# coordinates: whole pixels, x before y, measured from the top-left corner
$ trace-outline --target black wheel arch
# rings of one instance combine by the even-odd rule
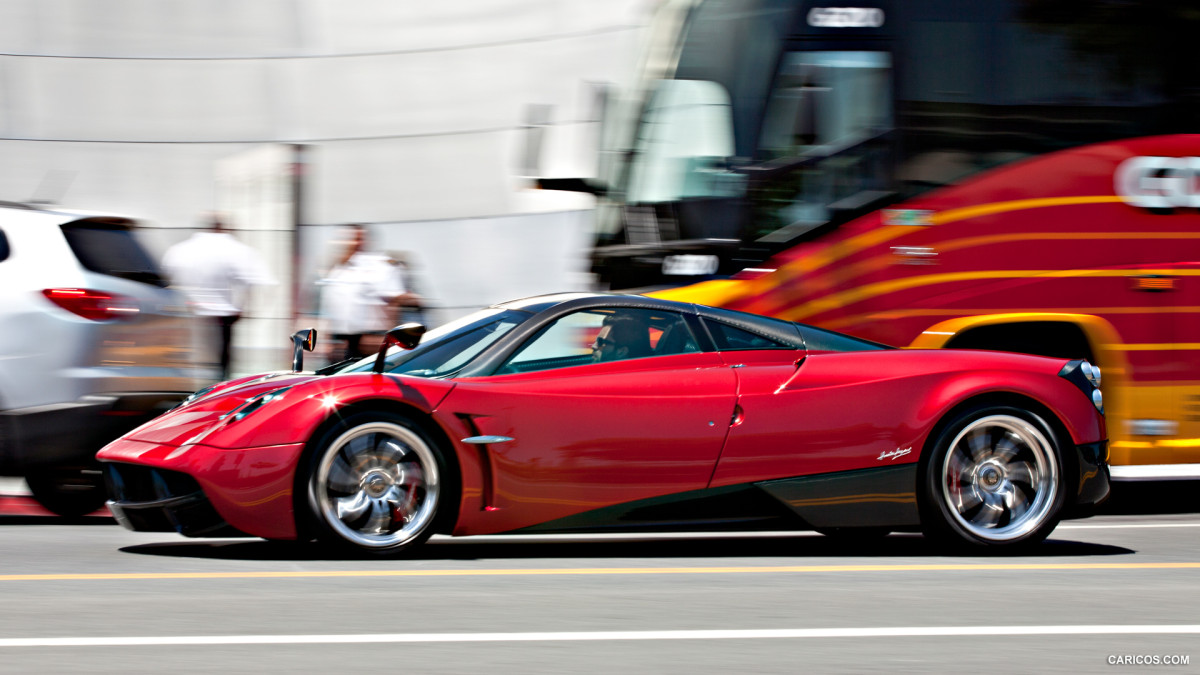
[[[943,347],[950,349],[978,349],[1013,352],[1057,358],[1084,358],[1097,366],[1096,352],[1085,331],[1078,324],[1068,320],[1039,320],[1035,321],[988,324],[970,328],[951,338]]]

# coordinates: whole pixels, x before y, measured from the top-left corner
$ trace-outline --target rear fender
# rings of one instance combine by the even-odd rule
[[[1062,378],[1035,373],[1011,371],[981,371],[964,374],[952,374],[931,389],[921,412],[921,419],[942,419],[963,403],[972,399],[981,399],[991,396],[1020,396],[1034,401],[1054,415],[1076,445],[1098,442],[1105,439],[1106,431],[1104,418],[1098,414],[1091,401],[1074,385]],[[1004,387],[996,386],[1001,381]]]
[[[929,327],[909,345],[909,349],[941,349],[956,338],[976,328],[1009,324],[1043,322],[1063,322],[1075,325],[1082,331],[1103,373],[1104,382],[1103,389],[1108,427],[1119,433],[1124,427],[1123,421],[1132,418],[1129,405],[1122,393],[1127,391],[1131,371],[1123,351],[1113,348],[1123,342],[1114,325],[1104,319],[1093,315],[1072,313],[1026,312],[1022,313],[1004,313],[961,317],[941,322]]]

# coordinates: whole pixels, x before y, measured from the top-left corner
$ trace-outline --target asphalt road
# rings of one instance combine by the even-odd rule
[[[101,517],[77,525],[42,517],[0,515],[0,672],[155,672],[666,673],[930,672],[1116,672],[1146,668],[1109,662],[1187,657],[1188,665],[1165,666],[1170,673],[1200,671],[1200,515],[1185,506],[1154,514],[1138,507],[1061,525],[1049,541],[1025,556],[948,556],[917,535],[895,535],[859,546],[804,533],[614,537],[550,537],[435,539],[410,560],[337,559],[314,547],[249,540],[189,540],[171,535],[127,532]]]

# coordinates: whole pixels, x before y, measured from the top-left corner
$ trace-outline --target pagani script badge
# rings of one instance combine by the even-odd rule
[[[898,449],[889,452],[885,451],[881,453],[877,459],[881,461],[885,459],[889,459],[893,460],[911,453],[912,447],[907,447],[909,448]]]

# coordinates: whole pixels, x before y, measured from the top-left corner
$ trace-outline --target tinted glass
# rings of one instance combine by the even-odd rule
[[[385,362],[384,372],[422,377],[449,377],[460,371],[480,354],[509,331],[530,317],[529,313],[516,310],[502,310],[493,308],[481,311],[442,326],[426,334],[419,345],[413,350],[404,350],[398,347],[393,347]],[[371,371],[377,357],[371,356],[342,367],[338,373]]]
[[[85,221],[63,225],[62,229],[73,252],[82,265],[88,270],[106,275],[128,279],[165,288],[167,283],[157,266],[129,229],[121,226]]]
[[[705,320],[705,324],[712,336],[718,350],[723,351],[752,350],[793,349],[792,347],[763,336],[717,321]]]
[[[807,349],[814,351],[849,352],[890,349],[890,347],[806,325],[801,325],[800,330],[804,338]]]
[[[771,342],[782,345],[780,348],[793,349],[803,349],[805,345],[796,324],[788,321],[723,308],[705,307],[701,309],[705,317],[705,321],[711,332],[714,323],[719,323],[754,335],[758,335]]]
[[[7,238],[3,230],[0,230],[0,262],[8,258],[10,254],[10,250]]]
[[[528,341],[499,369],[498,374],[528,372],[614,361],[678,354],[699,351],[696,341],[683,318],[676,313],[629,308],[600,308],[581,311],[557,319]]]

